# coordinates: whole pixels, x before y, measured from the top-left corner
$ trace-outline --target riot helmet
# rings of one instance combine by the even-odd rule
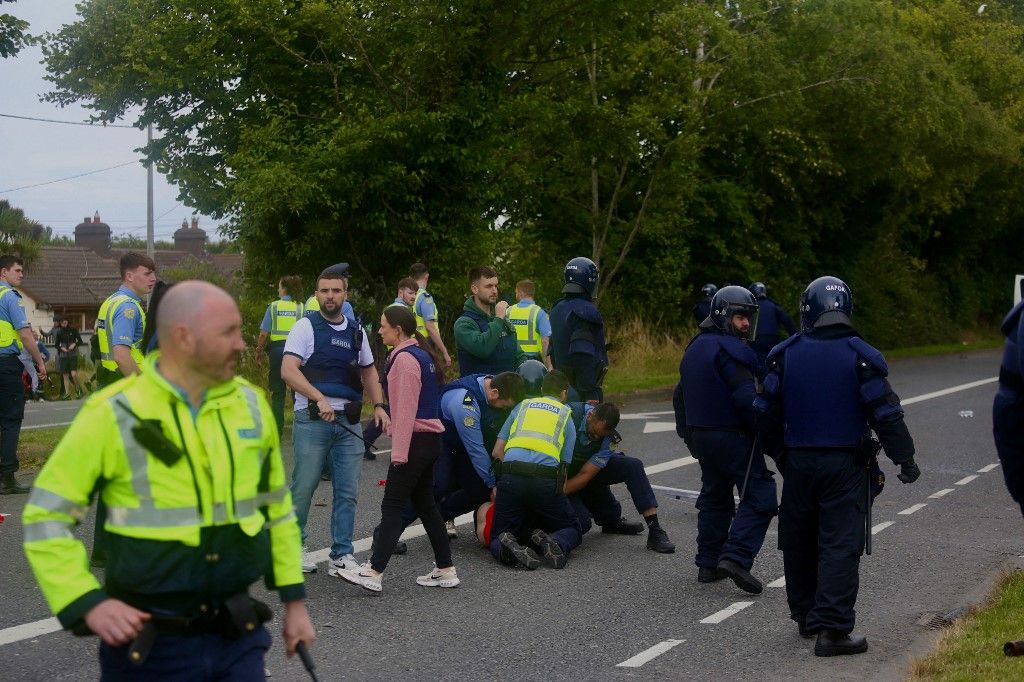
[[[544,378],[547,374],[547,369],[543,363],[535,359],[528,359],[521,364],[517,371],[524,381],[525,397],[530,398],[540,397],[543,393],[542,387]]]
[[[835,324],[852,325],[851,320],[853,306],[851,289],[841,280],[832,276],[823,276],[811,282],[800,296],[799,310],[801,330],[806,332],[819,327]]]
[[[749,289],[756,299],[759,300],[766,298],[767,294],[767,289],[766,285],[762,282],[753,282],[749,287]]]
[[[591,259],[584,257],[577,257],[570,260],[565,266],[564,275],[565,284],[561,293],[582,294],[592,297],[598,283],[599,275],[598,267]]]
[[[727,334],[752,341],[756,335],[759,307],[752,293],[744,287],[731,285],[718,290],[713,297],[711,303],[711,310],[708,316],[700,326],[704,328],[714,327]],[[749,322],[749,328],[745,331],[736,328],[732,318],[737,315],[745,316]]]
[[[701,292],[704,297],[710,299],[718,291],[718,287],[712,283],[707,283],[701,288]]]

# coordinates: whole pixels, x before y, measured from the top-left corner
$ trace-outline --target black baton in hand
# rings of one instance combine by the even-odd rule
[[[296,646],[296,650],[305,668],[314,682],[319,682],[319,679],[316,674],[315,669],[315,664],[305,642],[300,641]]]

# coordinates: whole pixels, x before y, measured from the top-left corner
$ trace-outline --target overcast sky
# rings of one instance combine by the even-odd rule
[[[42,183],[121,164],[140,158],[135,149],[145,144],[146,133],[140,130],[52,124],[0,117],[0,198],[23,210],[27,216],[53,228],[56,233],[72,236],[75,225],[98,210],[115,234],[129,233],[146,238],[146,169],[140,163],[34,188],[6,191],[13,188]],[[0,60],[0,114],[80,121],[88,120],[88,111],[78,106],[61,107],[40,101],[40,96],[51,89],[51,84],[44,80],[45,68],[40,63],[42,56],[39,47],[28,47],[14,57]],[[77,18],[76,0],[18,0],[15,4],[3,3],[2,10],[30,22],[30,33],[53,31]],[[154,210],[156,239],[169,239],[184,219],[192,216],[192,210],[178,202],[176,189],[157,172],[154,179]],[[218,239],[213,219],[200,215],[200,224],[214,239]],[[134,119],[118,122],[132,125]]]

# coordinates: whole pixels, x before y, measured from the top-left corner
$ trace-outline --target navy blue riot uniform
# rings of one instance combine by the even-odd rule
[[[751,345],[763,365],[770,351],[780,341],[780,329],[784,328],[790,337],[798,331],[790,315],[774,300],[768,297],[758,298],[759,312],[758,326],[756,336]]]
[[[769,453],[776,457],[784,482],[779,524],[779,548],[783,551],[787,594],[791,617],[806,637],[818,632],[817,655],[861,653],[868,648],[865,638],[850,638],[855,622],[855,605],[859,584],[859,561],[865,542],[867,463],[864,450],[874,429],[888,458],[901,466],[900,481],[913,482],[921,473],[913,459],[914,443],[905,424],[901,403],[887,381],[888,369],[882,354],[862,339],[848,323],[852,302],[845,284],[831,277],[813,281],[804,298],[825,292],[837,300],[809,306],[801,304],[803,331],[781,342],[769,356],[763,393],[755,401],[761,433]]]
[[[698,325],[708,317],[711,307],[711,297],[709,296],[695,305],[693,309],[693,315],[695,323]]]
[[[688,344],[680,364],[680,379],[673,396],[677,431],[701,466],[702,488],[696,504],[698,511],[698,528],[696,566],[714,573],[723,561],[730,561],[749,571],[762,545],[769,525],[777,510],[776,488],[772,473],[766,468],[763,454],[755,446],[753,405],[758,362],[755,354],[743,340],[718,329],[706,327]],[[736,507],[733,496],[746,477],[748,481],[744,497]],[[750,592],[761,592],[758,586]],[[725,287],[721,291],[740,287]]]
[[[598,267],[589,258],[577,257],[566,263],[564,275],[565,283],[562,292],[564,296],[555,302],[549,314],[552,330],[550,346],[551,357],[554,368],[566,374],[571,384],[569,399],[583,401],[604,399],[601,384],[608,365],[603,319],[592,299],[599,278]]]
[[[1000,370],[998,389],[993,405],[993,432],[997,451],[1008,491],[1024,512],[1024,344],[1024,301],[1014,307],[1004,320],[1001,329],[1006,338]]]

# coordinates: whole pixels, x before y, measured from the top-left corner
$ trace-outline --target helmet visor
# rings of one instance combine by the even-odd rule
[[[732,304],[727,307],[727,324],[733,335],[752,341],[756,338],[756,333],[759,316],[759,310],[757,306],[752,306],[737,304]]]

